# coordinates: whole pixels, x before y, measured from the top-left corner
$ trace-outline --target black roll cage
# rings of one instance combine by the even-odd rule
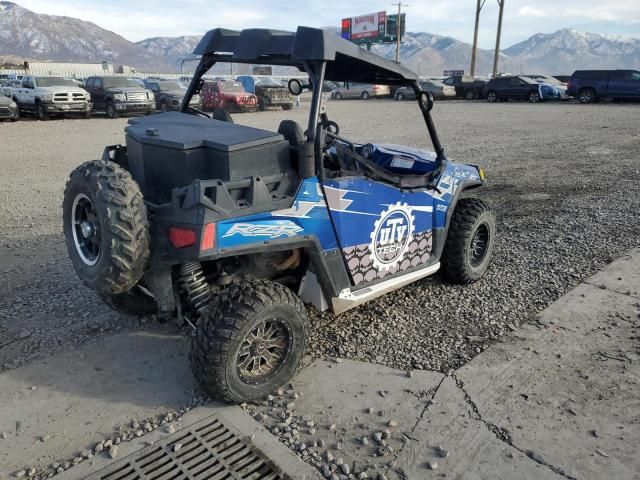
[[[207,50],[208,42],[215,42],[217,38],[234,37],[237,32],[225,31],[218,29],[209,32],[197,47],[194,53],[201,56],[180,108],[181,112],[209,116],[189,106],[192,96],[200,91],[202,77],[217,63],[240,63],[282,66],[292,66],[305,71],[309,77],[312,87],[312,98],[306,133],[306,142],[313,151],[313,168],[309,169],[316,172],[320,178],[324,177],[322,157],[322,149],[316,146],[316,137],[323,124],[321,119],[322,109],[322,85],[325,80],[349,81],[350,64],[346,62],[344,52],[340,62],[317,57],[313,60],[303,60],[293,59],[291,55],[277,53],[261,54],[255,58],[243,57],[227,51],[221,52]],[[433,106],[433,97],[430,93],[422,91],[416,75],[402,66],[381,58],[340,38],[330,38],[325,45],[338,41],[338,47],[351,56],[347,60],[355,59],[363,65],[371,68],[372,74],[360,75],[355,74],[352,81],[367,83],[377,83],[411,87],[415,93],[418,105],[422,113],[436,156],[436,166],[431,175],[433,179],[441,170],[442,165],[446,160],[446,154],[441,144],[430,112]],[[393,76],[386,78],[377,74],[386,66],[386,73],[395,67],[398,72],[392,71]],[[309,32],[316,34],[318,30],[300,26],[297,34]],[[256,30],[246,32],[262,34],[266,31]],[[327,76],[329,63],[332,74]],[[276,34],[283,34],[288,32],[268,32]]]

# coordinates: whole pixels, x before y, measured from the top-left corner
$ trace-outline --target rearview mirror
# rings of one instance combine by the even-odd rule
[[[288,89],[291,94],[295,96],[297,96],[301,94],[303,89],[302,85],[300,81],[296,79],[290,79],[288,83]]]
[[[419,97],[419,101],[421,109],[427,112],[431,111],[433,107],[434,101],[433,95],[431,92],[421,91]]]

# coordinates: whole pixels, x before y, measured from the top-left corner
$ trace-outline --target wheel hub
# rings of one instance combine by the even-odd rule
[[[481,223],[477,228],[472,238],[470,246],[471,262],[472,266],[476,267],[480,265],[486,256],[489,243],[489,235],[490,235],[488,226],[484,223]]]
[[[71,225],[74,243],[77,252],[81,259],[86,265],[91,266],[95,265],[99,259],[101,238],[97,213],[94,205],[87,195],[79,193],[74,200],[71,211]]]
[[[287,324],[283,320],[275,319],[267,321],[263,321],[252,330],[243,340],[238,352],[236,362],[239,377],[243,382],[254,384],[266,382],[280,371],[281,367],[285,364],[291,350],[292,342],[292,336]]]

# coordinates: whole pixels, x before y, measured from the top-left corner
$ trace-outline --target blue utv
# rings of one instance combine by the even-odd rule
[[[252,28],[238,32],[219,28],[209,31],[194,50],[200,61],[178,111],[130,119],[125,131],[126,145],[106,146],[101,160],[86,162],[71,173],[64,195],[64,231],[69,254],[78,276],[115,310],[131,314],[155,313],[159,318],[172,318],[195,327],[191,358],[193,371],[203,388],[214,397],[235,403],[260,398],[290,381],[303,356],[308,328],[307,304],[338,314],[441,270],[448,280],[465,284],[479,280],[487,272],[495,242],[495,220],[490,208],[475,195],[485,182],[482,168],[448,161],[430,115],[434,98],[420,89],[417,75],[399,64],[389,61],[323,30],[300,26],[295,33]],[[190,106],[190,99],[200,91],[205,73],[218,62],[295,66],[309,76],[312,93],[308,122],[304,127],[284,119],[276,132],[234,124],[227,112],[215,111],[212,118]],[[356,143],[340,135],[339,125],[324,112],[322,85],[326,81],[409,86],[414,92],[434,151],[380,143]],[[287,87],[296,96],[303,86],[293,79]]]

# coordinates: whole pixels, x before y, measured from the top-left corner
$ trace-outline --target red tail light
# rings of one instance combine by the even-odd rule
[[[205,225],[201,241],[200,251],[209,250],[215,248],[216,244],[216,223],[209,223]]]
[[[196,234],[194,230],[186,228],[170,227],[168,231],[168,237],[170,242],[174,248],[182,248],[194,245],[196,242]]]
[[[372,90],[379,90],[381,87],[378,85],[373,85],[372,88]]]

